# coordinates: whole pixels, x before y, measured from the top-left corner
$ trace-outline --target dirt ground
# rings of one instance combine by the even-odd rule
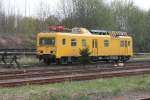
[[[124,93],[117,96],[109,96],[105,95],[105,97],[103,94],[103,96],[100,94],[92,95],[94,94],[92,94],[90,99],[87,100],[150,100],[150,93],[146,92],[130,92],[128,93]],[[0,99],[5,100],[28,100],[32,100],[31,96],[30,99],[29,98],[28,96],[13,96],[15,97],[11,96],[12,97],[7,96],[3,97],[4,96],[0,96]],[[72,100],[77,100],[74,98],[72,98]],[[52,100],[54,99],[49,99]]]
[[[116,96],[110,96],[102,95],[104,96],[99,95],[95,96],[92,97],[92,100],[146,100],[144,99],[149,100],[150,100],[150,92],[143,92],[139,91],[137,92],[132,92],[122,93]]]
[[[109,98],[107,99],[107,98],[103,100],[139,100],[140,100],[149,98],[149,100],[150,100],[150,94],[150,93],[147,93],[137,92],[135,93],[129,93],[118,96]]]

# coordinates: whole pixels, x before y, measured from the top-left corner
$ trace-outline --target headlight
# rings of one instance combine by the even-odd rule
[[[43,53],[43,51],[39,51],[39,53]]]
[[[55,51],[50,51],[51,54],[55,54],[57,52]]]

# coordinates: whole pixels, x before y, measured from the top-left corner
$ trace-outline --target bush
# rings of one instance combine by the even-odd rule
[[[84,49],[80,49],[80,60],[79,58],[80,62],[80,63],[84,64],[84,65],[88,63],[90,63],[90,54],[91,54],[88,48],[82,48]]]

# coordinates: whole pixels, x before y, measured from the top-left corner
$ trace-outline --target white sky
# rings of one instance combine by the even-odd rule
[[[144,9],[148,10],[149,8],[150,10],[150,0],[134,0],[135,4],[141,8]]]
[[[26,6],[26,10],[27,14],[26,15],[29,15],[35,16],[37,11],[39,8],[39,3],[42,1],[49,5],[50,7],[51,5],[52,10],[57,8],[58,7],[60,6],[56,5],[56,4],[60,2],[60,0],[0,0],[1,1],[3,1],[3,7],[4,5],[7,12],[13,10],[14,12],[14,10],[19,13],[25,15],[25,9]],[[136,5],[140,7],[142,9],[146,10],[150,9],[150,0],[133,0],[135,4]],[[25,7],[25,2],[25,1],[27,2],[26,5]],[[113,0],[109,0],[107,1],[111,1]],[[10,10],[8,9],[9,7],[10,9]],[[15,9],[14,7],[15,5]]]

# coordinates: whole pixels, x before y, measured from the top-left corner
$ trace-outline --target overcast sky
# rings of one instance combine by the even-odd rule
[[[14,9],[12,10],[14,10],[21,14],[25,15],[25,7],[26,7],[26,12],[27,12],[26,16],[27,15],[35,16],[36,14],[36,12],[39,7],[38,7],[40,2],[42,1],[50,5],[52,9],[52,10],[57,8],[58,6],[59,5],[55,5],[60,2],[60,0],[0,0],[3,1],[3,6],[5,6],[5,8],[10,7]],[[150,9],[150,0],[133,0],[135,4],[136,5],[140,7],[142,9],[146,10]],[[113,1],[111,0],[106,0],[109,1]],[[15,5],[15,10],[14,8]],[[26,1],[26,3],[24,2]]]

